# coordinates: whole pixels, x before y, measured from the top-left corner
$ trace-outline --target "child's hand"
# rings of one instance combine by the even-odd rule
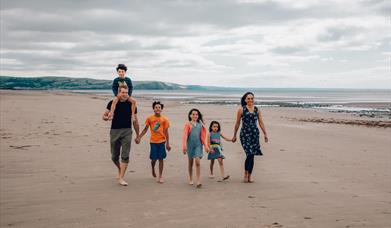
[[[187,152],[187,150],[185,149],[183,149],[183,154],[186,154]]]
[[[237,139],[235,135],[232,139],[232,142],[235,143]]]
[[[112,120],[113,118],[113,112],[109,112],[108,115],[108,120]]]
[[[135,141],[137,145],[138,144],[139,144],[141,140],[140,137],[136,137]]]
[[[166,144],[166,148],[168,152],[169,151],[171,150],[171,146],[168,144]]]
[[[268,137],[269,136],[265,135],[264,136],[265,143],[269,142],[268,141]]]

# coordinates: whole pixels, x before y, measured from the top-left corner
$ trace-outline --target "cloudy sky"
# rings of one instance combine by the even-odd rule
[[[197,0],[135,1],[65,0],[61,1],[49,0],[1,0],[1,25],[0,75],[21,76],[55,76],[86,77],[100,79],[113,79],[117,63],[125,63],[132,80],[156,80],[186,84],[255,87],[304,87],[337,88],[391,88],[390,63],[391,30],[390,23],[391,1],[387,0],[274,0]]]

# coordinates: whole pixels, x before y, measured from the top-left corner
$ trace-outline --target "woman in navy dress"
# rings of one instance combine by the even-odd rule
[[[242,121],[242,126],[240,132],[240,141],[246,155],[245,165],[244,182],[247,183],[253,183],[251,176],[253,170],[254,162],[254,156],[258,155],[259,156],[263,155],[261,151],[259,139],[260,135],[259,129],[257,125],[261,128],[264,138],[265,142],[268,142],[268,139],[265,127],[262,118],[261,113],[255,105],[254,107],[254,94],[251,92],[247,92],[242,96],[241,101],[241,107],[238,109],[236,122],[234,132],[233,142],[235,143],[237,132]]]

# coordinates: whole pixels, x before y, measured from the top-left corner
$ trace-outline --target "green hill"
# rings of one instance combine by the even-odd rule
[[[52,89],[75,90],[89,90],[87,89],[96,90],[111,90],[112,84],[112,80],[101,80],[86,78],[55,77],[16,77],[0,76],[0,89],[12,89],[45,90]],[[186,85],[185,87],[178,84],[155,81],[133,81],[134,89],[143,90],[174,90],[187,89]]]

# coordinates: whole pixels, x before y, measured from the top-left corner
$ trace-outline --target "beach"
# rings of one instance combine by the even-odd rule
[[[181,138],[188,111],[195,106],[201,111],[207,124],[218,119],[225,135],[232,137],[238,105],[194,104],[182,103],[174,99],[162,100],[165,105],[163,112],[170,120],[170,136],[172,148],[165,161],[164,184],[158,184],[151,175],[149,156],[149,133],[139,145],[132,144],[129,167],[125,177],[130,186],[122,187],[116,181],[116,170],[110,159],[109,135],[110,123],[102,121],[102,114],[112,96],[74,93],[63,91],[22,91],[0,90],[0,150],[0,227],[270,227],[391,227],[391,134],[390,119],[361,117],[349,114],[291,107],[263,107],[261,110],[269,138],[269,143],[261,142],[263,156],[255,158],[254,183],[242,183],[245,156],[240,143],[224,142],[225,170],[231,177],[227,182],[217,182],[219,174],[218,163],[215,164],[215,179],[208,179],[209,162],[205,153],[201,163],[202,189],[187,185],[187,157],[181,153]],[[138,117],[141,129],[147,116],[152,114],[151,99],[138,98]]]

